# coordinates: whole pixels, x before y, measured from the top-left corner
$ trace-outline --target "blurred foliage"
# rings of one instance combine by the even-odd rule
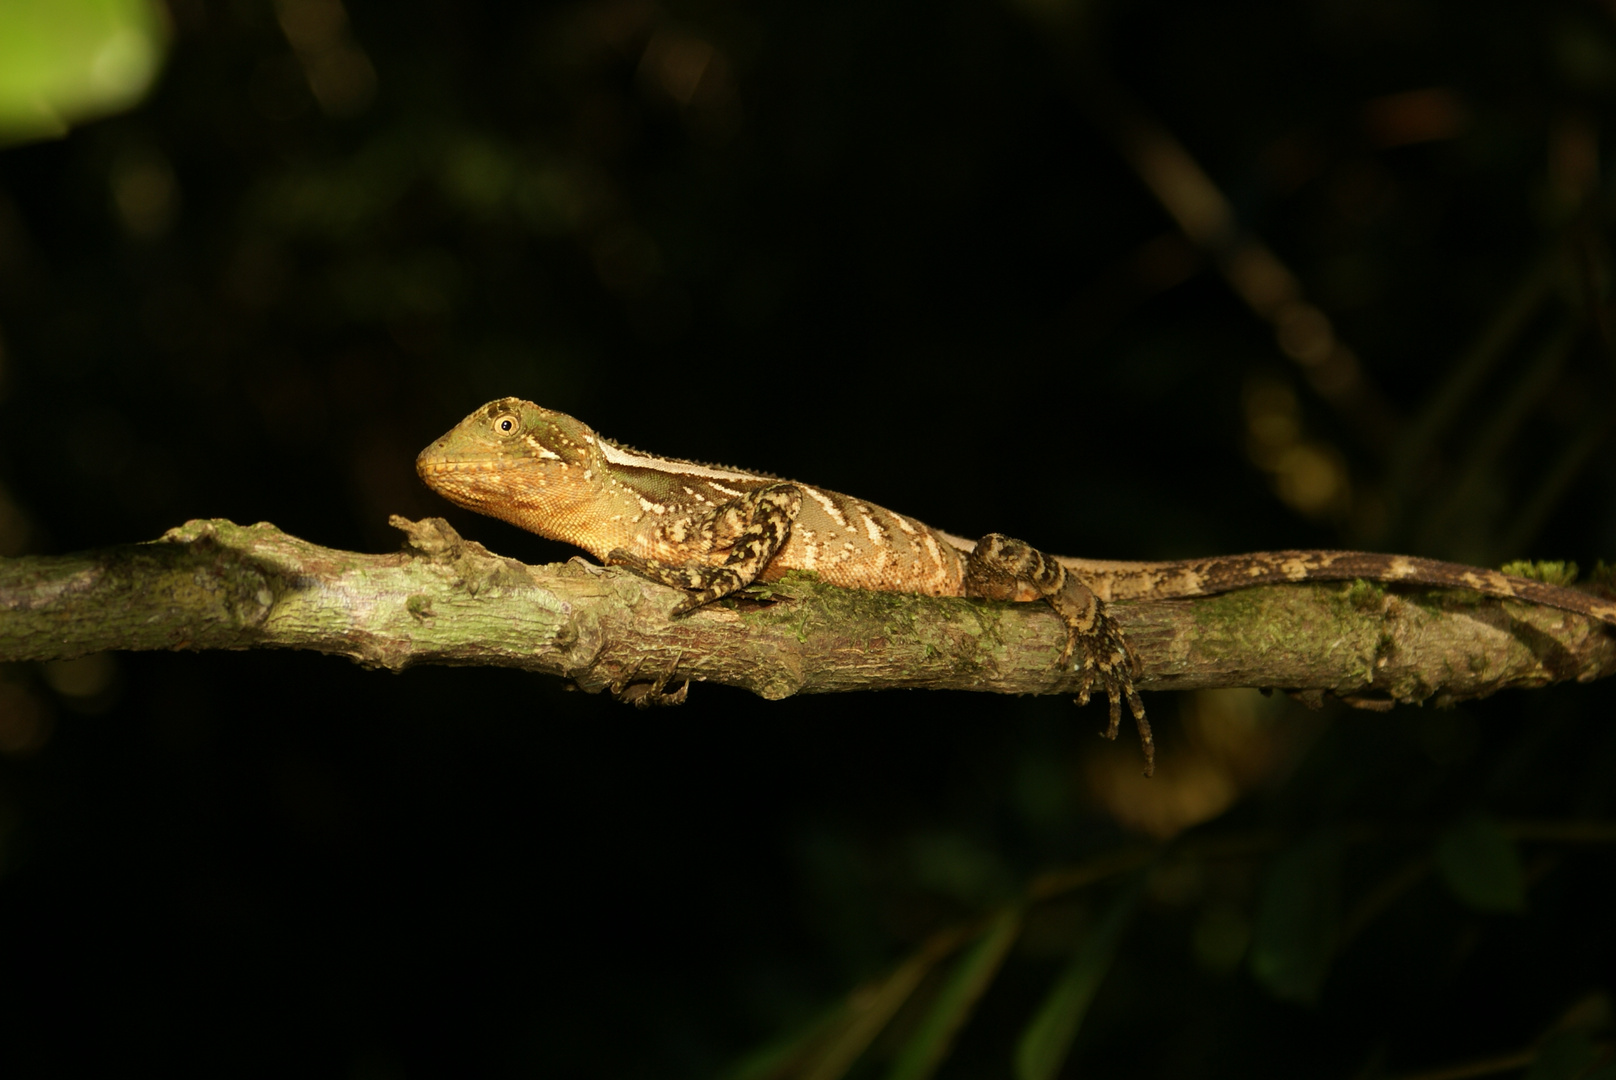
[[[1525,908],[1525,880],[1519,857],[1513,845],[1494,822],[1482,816],[1471,816],[1446,830],[1438,841],[1435,857],[1445,883],[1458,899],[1481,911],[1502,912],[1520,912]]]
[[[1616,18],[1593,4],[949,1],[794,5],[686,0],[583,0],[519,5],[429,0],[168,0],[164,70],[142,106],[0,154],[0,556],[149,538],[191,516],[266,520],[325,544],[390,549],[387,514],[442,514],[502,554],[546,561],[572,552],[435,502],[413,477],[414,452],[489,397],[521,393],[654,451],[763,469],[858,493],[958,532],[1006,530],[1054,551],[1129,558],[1350,543],[1567,574],[1616,553],[1610,131],[1616,88]],[[1443,710],[1319,711],[1250,690],[1153,696],[1159,775],[1143,782],[1136,749],[1091,737],[1101,719],[1062,700],[919,693],[766,703],[704,686],[678,711],[647,715],[506,671],[420,670],[394,679],[312,656],[124,655],[0,670],[0,1056],[14,1076],[139,1067],[394,1076],[1448,1076],[1610,1077],[1616,952],[1616,692],[1576,684]],[[0,94],[51,54],[0,33]],[[0,1],[0,17],[147,8]]]
[[[1124,930],[1135,907],[1136,890],[1128,890],[1112,902],[1109,911],[1087,935],[1028,1022],[1018,1041],[1014,1060],[1017,1080],[1050,1080],[1059,1075],[1083,1020],[1110,970]]]
[[[1257,906],[1249,959],[1252,975],[1278,997],[1310,1002],[1315,1000],[1325,977],[1338,934],[1340,895],[1340,846],[1337,839],[1326,834],[1316,834],[1279,853],[1267,867]]]
[[[140,100],[149,89],[162,62],[166,41],[164,11],[151,0],[6,0],[0,7],[0,146],[65,134],[71,125],[129,108]]]

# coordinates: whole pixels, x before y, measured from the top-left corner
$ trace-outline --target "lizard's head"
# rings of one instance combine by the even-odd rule
[[[499,399],[477,410],[419,454],[416,469],[427,486],[458,505],[538,531],[531,522],[579,502],[592,493],[591,478],[600,475],[603,464],[597,438],[588,426],[565,414],[514,397]]]

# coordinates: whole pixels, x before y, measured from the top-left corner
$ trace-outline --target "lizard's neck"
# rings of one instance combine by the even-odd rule
[[[502,471],[497,485],[503,493],[487,507],[473,507],[537,534],[580,547],[601,561],[616,543],[602,528],[603,523],[623,519],[633,501],[614,480],[612,468],[602,459],[596,447],[580,461],[532,463],[518,463]]]

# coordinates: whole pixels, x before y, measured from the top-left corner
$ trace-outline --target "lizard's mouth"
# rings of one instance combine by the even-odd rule
[[[489,506],[501,490],[497,479],[498,463],[492,456],[447,455],[424,452],[416,460],[418,476],[429,489],[454,504],[498,516],[496,507]]]
[[[499,467],[499,459],[493,455],[451,455],[435,454],[431,450],[421,452],[416,461],[418,475],[423,478],[461,472],[486,472],[493,471]]]

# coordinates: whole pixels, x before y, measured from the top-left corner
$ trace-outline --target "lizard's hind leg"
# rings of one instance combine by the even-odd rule
[[[699,558],[677,564],[644,557],[621,548],[609,552],[608,564],[623,565],[639,575],[689,592],[671,614],[677,617],[753,583],[789,538],[791,525],[800,511],[803,495],[800,488],[790,483],[773,483],[757,489],[720,506],[686,527],[695,534],[691,546],[701,556],[714,551],[726,551],[722,561],[705,561]]]
[[[1137,725],[1146,762],[1145,776],[1154,773],[1154,737],[1133,680],[1138,668],[1137,659],[1123,633],[1090,588],[1058,562],[1021,541],[991,533],[980,540],[966,561],[964,588],[966,596],[1023,602],[1041,599],[1047,602],[1067,627],[1067,639],[1056,666],[1067,668],[1075,654],[1081,654],[1082,674],[1076,703],[1087,705],[1096,677],[1107,693],[1110,719],[1104,737],[1114,740],[1120,727],[1121,705],[1126,701]]]

